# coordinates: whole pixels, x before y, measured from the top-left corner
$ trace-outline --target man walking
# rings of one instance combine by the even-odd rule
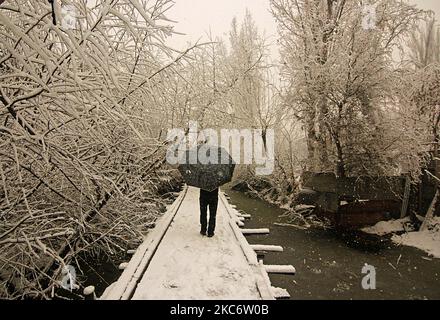
[[[216,217],[218,205],[218,198],[219,188],[211,192],[206,191],[201,188],[200,195],[200,211],[201,215],[200,219],[201,227],[201,234],[210,238],[214,237],[215,233],[216,223]],[[208,222],[208,218],[207,216],[208,210],[209,207],[209,225]]]

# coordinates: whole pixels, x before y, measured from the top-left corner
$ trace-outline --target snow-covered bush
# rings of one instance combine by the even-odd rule
[[[93,7],[86,1],[62,1],[73,9],[75,23],[63,24],[63,8],[56,5],[57,24],[53,25],[51,5],[46,1],[17,0],[4,2],[0,7],[0,197],[0,296],[10,298],[25,297],[49,297],[64,266],[74,262],[81,252],[97,251],[109,254],[126,248],[130,243],[140,241],[146,225],[160,214],[161,202],[157,190],[170,182],[172,176],[163,169],[165,146],[160,137],[170,121],[162,112],[171,102],[162,94],[168,90],[165,78],[174,59],[164,42],[173,29],[164,15],[172,3],[167,0],[95,1]]]

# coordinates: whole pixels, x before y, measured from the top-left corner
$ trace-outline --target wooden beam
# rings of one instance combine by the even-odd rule
[[[271,289],[271,285],[269,277],[265,270],[262,262],[259,263],[255,252],[250,246],[241,230],[237,226],[237,217],[232,213],[232,209],[226,198],[223,193],[220,197],[221,201],[226,209],[227,212],[230,217],[229,224],[250,266],[254,273],[256,280],[257,288],[263,300],[276,300]]]
[[[264,267],[263,261],[261,259],[256,266],[253,266],[253,268],[256,268],[256,275],[259,276],[257,279],[260,278],[262,283],[261,285],[263,289],[266,289],[264,291],[260,289],[260,285],[259,287],[258,282],[257,280],[257,286],[264,301],[265,300],[276,300],[276,298],[274,294],[269,276]]]
[[[245,226],[245,223],[239,220],[235,220],[236,224],[240,227],[241,227],[241,228]]]
[[[270,231],[271,230],[263,228],[265,229],[242,229],[241,232],[245,235],[265,235],[270,234]]]
[[[267,273],[276,274],[296,275],[296,270],[293,266],[289,265],[266,265],[264,266]]]
[[[272,287],[272,292],[276,299],[290,299],[290,297],[291,297],[289,293],[286,289],[280,288]]]
[[[269,245],[251,245],[251,247],[254,251],[259,252],[282,252],[284,251],[283,247],[279,246]]]
[[[236,238],[247,260],[250,265],[258,265],[258,261],[257,256],[253,250],[250,247],[244,236],[241,232],[241,229],[240,229],[236,226],[232,220],[230,220],[229,223]]]

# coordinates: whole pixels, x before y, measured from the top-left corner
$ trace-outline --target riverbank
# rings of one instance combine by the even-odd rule
[[[406,218],[397,220],[382,221],[373,226],[364,228],[359,230],[368,234],[382,237],[385,239],[390,239],[394,244],[412,247],[419,249],[427,253],[428,257],[440,259],[440,217],[434,217],[426,231],[416,231],[416,227],[412,224],[410,218]],[[324,219],[318,218],[313,212],[313,206],[294,206],[294,195],[282,197],[278,195],[273,198],[273,192],[268,192],[269,188],[261,190],[250,186],[249,183],[242,181],[231,188],[235,191],[242,192],[248,196],[253,198],[257,198],[281,209],[286,210],[284,216],[288,218],[287,222],[283,225],[295,227],[299,229],[308,229],[312,227],[331,228],[329,222]]]
[[[291,295],[291,299],[315,299],[348,300],[352,299],[369,300],[377,299],[381,300],[392,299],[440,299],[440,260],[429,258],[423,251],[409,246],[398,245],[385,236],[381,236],[359,232],[344,232],[314,227],[303,229],[287,226],[289,220],[285,210],[256,198],[251,198],[240,192],[230,190],[226,190],[233,204],[240,210],[251,215],[252,219],[246,222],[246,228],[270,228],[270,235],[248,237],[248,241],[252,244],[279,245],[285,249],[283,253],[269,253],[264,258],[265,264],[290,264],[296,267],[297,272],[296,276],[270,275],[273,286],[286,288]],[[365,263],[374,266],[377,272],[377,290],[363,290],[361,284],[364,276],[361,271]]]
[[[417,248],[427,253],[429,257],[440,259],[440,217],[434,217],[432,220],[427,230],[423,231],[415,231],[413,226],[412,226],[409,218],[384,222],[379,223],[373,227],[365,228],[361,231],[371,234],[374,234],[382,236],[390,236],[393,242],[398,245],[403,245]]]

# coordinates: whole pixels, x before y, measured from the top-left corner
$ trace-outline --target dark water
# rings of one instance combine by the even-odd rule
[[[84,287],[91,285],[95,286],[96,295],[99,297],[104,293],[105,289],[118,280],[123,271],[119,270],[119,265],[130,260],[131,256],[124,254],[118,254],[120,255],[95,257],[88,257],[80,261],[81,268],[84,275],[81,277],[82,283]]]
[[[122,273],[119,269],[119,264],[128,261],[131,257],[123,252],[122,254],[110,256],[102,255],[98,256],[94,255],[82,255],[76,257],[77,264],[75,264],[76,278],[76,283],[80,285],[80,289],[70,292],[61,288],[57,289],[55,299],[57,300],[61,299],[82,300],[84,299],[83,293],[83,289],[89,286],[94,286],[96,296],[99,297],[104,293],[105,289],[118,280]]]
[[[270,275],[273,286],[288,289],[292,299],[353,299],[357,300],[384,299],[440,299],[440,259],[425,260],[427,254],[415,248],[394,245],[390,240],[358,233],[347,233],[313,228],[308,230],[300,230],[295,228],[278,226],[273,223],[288,223],[287,218],[280,217],[285,211],[257,199],[251,199],[242,193],[226,190],[231,199],[231,203],[237,205],[238,209],[252,215],[252,219],[246,222],[246,228],[270,228],[271,234],[267,236],[251,236],[246,238],[252,244],[259,244],[280,245],[284,247],[284,253],[270,253],[264,259],[265,264],[292,264],[297,270],[297,275],[293,276],[277,275]],[[366,263],[375,267],[377,274],[377,290],[364,290],[361,285],[363,277],[362,268]]]

